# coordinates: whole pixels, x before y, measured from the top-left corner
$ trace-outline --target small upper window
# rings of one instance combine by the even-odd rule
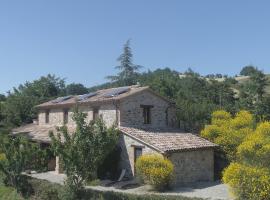
[[[68,122],[68,111],[70,110],[66,109],[63,111],[63,120],[64,124],[67,124]]]
[[[93,120],[95,120],[99,118],[99,109],[98,108],[94,108],[93,111]]]
[[[141,105],[141,106],[143,109],[143,116],[144,124],[151,124],[151,108],[154,106],[148,105]]]
[[[45,115],[45,123],[49,123],[49,117],[50,111],[48,110],[46,110]]]

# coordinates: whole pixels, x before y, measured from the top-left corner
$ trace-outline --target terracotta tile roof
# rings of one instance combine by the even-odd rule
[[[172,152],[177,151],[181,151],[197,149],[208,148],[213,148],[217,146],[217,145],[207,140],[193,134],[189,133],[184,133],[178,130],[174,129],[143,129],[124,127],[120,127],[120,131],[127,135],[144,143],[157,150],[162,153]]]
[[[31,124],[29,124],[22,126],[21,126],[12,130],[12,135],[15,135],[22,134],[26,136],[30,139],[34,141],[49,143],[50,143],[51,140],[49,136],[49,132],[52,131],[55,133],[57,132],[56,128],[57,128],[56,126],[44,125],[33,124],[35,123]],[[68,130],[71,132],[75,131],[75,127],[68,127]]]
[[[134,86],[129,86],[116,88],[112,88],[100,90],[96,91],[96,95],[90,97],[84,100],[79,100],[82,95],[78,95],[72,96],[68,99],[62,102],[56,103],[54,102],[56,99],[46,102],[36,106],[38,108],[48,108],[52,107],[71,106],[77,104],[75,103],[82,104],[87,104],[100,103],[107,102],[115,100],[119,100],[137,93],[147,90],[153,93],[163,99],[172,103],[174,103],[173,102],[155,93],[148,87],[143,87],[136,85],[132,85]],[[115,96],[107,96],[105,95],[119,89],[127,89],[127,91]]]

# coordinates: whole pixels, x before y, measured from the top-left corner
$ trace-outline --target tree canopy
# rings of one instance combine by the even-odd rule
[[[250,76],[257,72],[259,70],[257,68],[251,65],[249,65],[244,67],[243,67],[241,71],[240,70],[240,75],[245,76]]]
[[[60,157],[61,163],[63,164],[63,168],[68,178],[67,182],[67,186],[71,196],[70,199],[80,199],[79,195],[83,185],[86,181],[90,181],[96,178],[97,171],[97,167],[102,163],[108,154],[112,151],[116,144],[118,139],[118,130],[114,127],[106,127],[102,119],[93,120],[89,123],[85,123],[86,114],[81,112],[76,108],[73,115],[73,119],[76,124],[76,129],[74,133],[69,133],[67,127],[61,127],[56,135],[52,131],[50,134],[52,141],[52,147],[56,155]]]
[[[117,60],[120,64],[120,65],[114,68],[121,71],[116,75],[114,76],[108,76],[107,78],[114,82],[115,81],[121,84],[122,85],[128,86],[129,85],[133,85],[137,83],[138,71],[141,67],[142,66],[133,64],[133,56],[132,51],[130,45],[130,40],[128,40],[124,45],[123,49],[123,53],[121,54]]]

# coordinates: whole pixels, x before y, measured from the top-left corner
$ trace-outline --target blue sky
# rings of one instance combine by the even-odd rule
[[[145,70],[167,67],[180,71],[184,71],[189,67],[202,74],[219,73],[236,75],[244,65],[252,64],[270,74],[270,28],[269,24],[270,14],[269,10],[270,1],[227,0],[222,1],[178,0],[116,0],[112,1],[106,0],[86,1],[80,0],[37,0],[0,1],[0,94],[5,92],[25,81],[31,81],[49,73],[66,78],[67,82],[78,82],[90,86],[105,82],[104,76],[115,74],[114,68],[117,64],[116,60],[122,50],[123,45],[127,39],[131,39],[131,44],[134,55],[134,63],[143,65]]]

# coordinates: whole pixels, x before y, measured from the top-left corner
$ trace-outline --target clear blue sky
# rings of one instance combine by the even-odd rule
[[[270,1],[227,0],[222,1],[196,0],[114,0],[98,0],[94,1],[86,0],[16,0],[2,0],[0,6],[0,93],[6,92],[15,86],[26,81],[31,81],[49,73],[67,78],[67,82],[79,82],[89,86],[105,82],[104,77],[116,73],[113,67],[117,65],[116,59],[122,51],[122,47],[126,40],[130,38],[134,55],[134,63],[145,66],[145,70],[149,69],[153,70],[160,67],[169,67],[183,72],[189,67],[202,74],[215,73],[220,73],[232,75],[237,74],[244,65],[253,64],[268,73],[270,72]]]

